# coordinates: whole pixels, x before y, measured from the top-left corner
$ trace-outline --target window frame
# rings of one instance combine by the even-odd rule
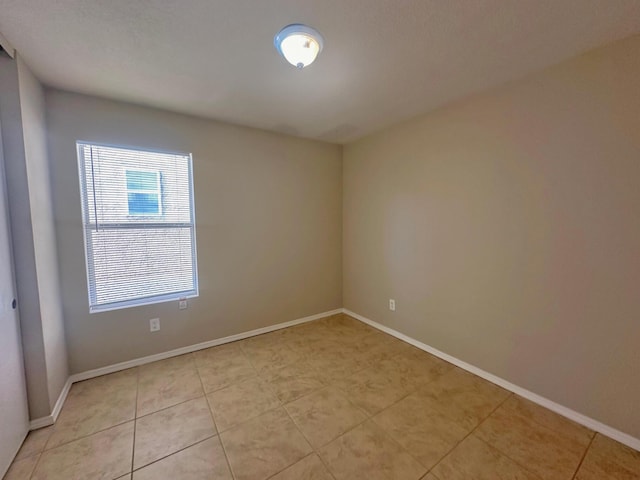
[[[127,201],[128,215],[135,218],[146,217],[159,217],[163,215],[162,186],[161,172],[155,169],[135,168],[124,168],[124,177],[125,185],[124,190],[127,197]],[[158,203],[158,213],[131,213],[130,207],[128,193],[151,194],[157,195]],[[156,190],[151,190],[129,189],[128,184],[128,172],[154,173],[156,176]],[[160,153],[166,153],[165,151]]]
[[[89,314],[99,313],[178,300],[199,297],[199,290],[195,210],[195,197],[193,167],[193,155],[185,152],[147,148],[118,144],[114,144],[76,140],[76,152],[78,167],[80,196],[82,211],[81,215],[86,268],[87,290]],[[139,220],[135,222],[118,222],[111,224],[99,223],[97,217],[95,223],[85,222],[85,216],[90,219],[89,210],[92,206],[90,202],[91,193],[87,184],[87,173],[84,156],[81,150],[85,147],[100,147],[142,152],[181,156],[187,159],[189,179],[189,201],[190,219],[188,223],[147,222],[139,221],[145,215],[127,215]],[[95,289],[96,281],[93,282],[94,288],[92,292],[91,282],[95,275],[94,255],[90,236],[92,231],[97,231],[99,226],[105,229],[105,225],[109,228],[119,229],[124,228],[140,228],[139,225],[144,225],[148,228],[175,228],[188,226],[191,230],[191,255],[193,264],[192,275],[194,288],[192,290],[172,292],[167,294],[147,296],[99,305]],[[127,192],[126,177],[125,172],[125,192]],[[148,217],[157,218],[157,214]],[[137,168],[132,170],[146,170]]]

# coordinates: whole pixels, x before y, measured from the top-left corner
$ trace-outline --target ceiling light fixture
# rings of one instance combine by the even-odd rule
[[[322,50],[323,46],[323,39],[318,31],[308,26],[301,24],[292,24],[283,28],[274,38],[274,44],[279,53],[291,64],[301,69],[311,64]]]

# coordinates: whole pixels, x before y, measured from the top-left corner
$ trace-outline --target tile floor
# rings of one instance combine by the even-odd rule
[[[177,479],[294,480],[392,479],[409,480],[509,479],[546,480],[640,480],[640,453],[621,445],[344,315],[329,318],[74,384],[56,425],[30,433],[5,479],[10,480],[104,479],[149,480]]]

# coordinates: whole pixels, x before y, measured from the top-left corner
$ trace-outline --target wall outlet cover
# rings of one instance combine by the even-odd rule
[[[150,322],[150,331],[152,332],[159,331],[160,329],[160,319],[158,318],[153,318],[155,319],[150,319],[149,324]]]

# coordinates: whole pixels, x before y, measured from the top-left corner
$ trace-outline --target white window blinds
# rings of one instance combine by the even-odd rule
[[[94,312],[196,296],[198,292],[197,279],[192,167],[191,155],[137,150],[78,142],[77,146],[82,205],[90,312]]]

